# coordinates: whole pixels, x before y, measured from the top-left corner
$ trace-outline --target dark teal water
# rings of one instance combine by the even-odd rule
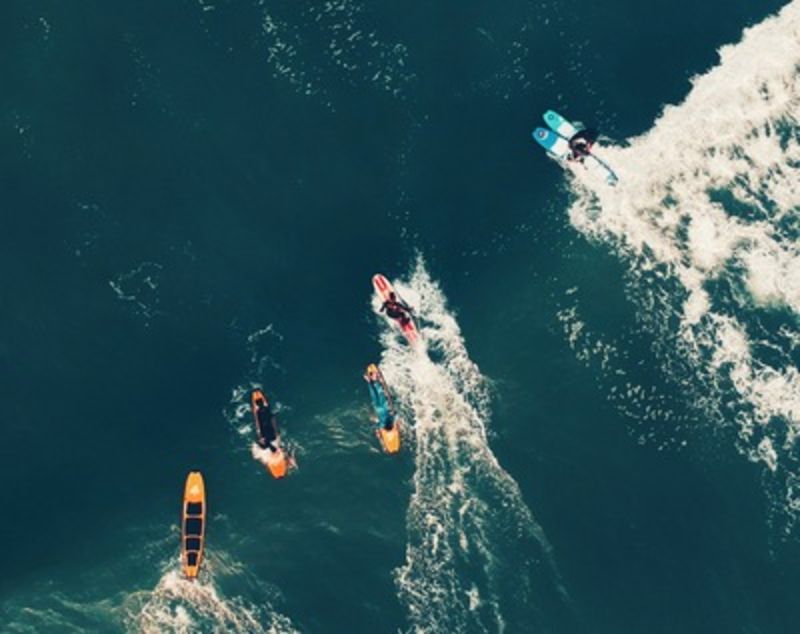
[[[434,612],[452,600],[453,628],[471,632],[793,632],[800,557],[795,530],[775,518],[769,482],[737,449],[735,429],[705,424],[704,413],[663,366],[657,333],[644,327],[629,263],[606,244],[586,240],[565,215],[571,198],[561,170],[533,147],[529,134],[546,108],[565,109],[619,140],[647,131],[665,104],[683,101],[691,78],[718,64],[716,49],[782,7],[784,2],[526,2],[494,3],[206,2],[8,3],[0,11],[3,87],[0,108],[0,253],[3,260],[2,410],[0,612],[4,631],[254,631],[259,627],[317,632],[451,631],[444,622],[419,621],[397,574],[416,543],[425,558],[425,530],[406,515],[424,469],[463,467],[476,476],[465,498],[529,510],[548,545],[520,518],[519,541],[494,545],[495,515],[466,537],[485,548],[471,565],[453,567],[455,582],[440,594],[416,578]],[[419,455],[440,448],[420,430],[396,460],[380,455],[369,430],[361,371],[386,348],[369,304],[373,272],[408,280],[418,258],[448,301],[446,308],[491,394],[490,406],[473,406],[498,467],[481,453]],[[273,482],[250,457],[241,395],[259,383],[280,403],[285,436],[297,445],[299,469],[285,481]],[[209,493],[208,574],[199,596],[168,575],[178,569],[177,517],[185,474],[202,469]],[[672,417],[644,416],[635,399],[618,400],[602,356],[570,344],[568,311],[577,307],[591,342],[615,341],[614,362],[654,395]],[[518,588],[504,585],[514,548],[523,565]],[[485,602],[471,613],[460,603],[475,586]],[[503,473],[520,489],[493,492]]]

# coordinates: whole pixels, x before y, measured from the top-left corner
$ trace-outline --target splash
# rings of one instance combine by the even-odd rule
[[[207,559],[204,572],[198,580],[188,581],[173,565],[162,576],[154,590],[130,596],[126,602],[126,625],[128,630],[146,633],[173,632],[180,634],[199,631],[220,631],[236,633],[267,633],[272,634],[296,632],[289,619],[271,609],[269,604],[252,605],[239,598],[225,598],[216,587],[213,580],[219,574],[243,575],[243,568],[220,556]]]
[[[298,632],[289,618],[279,613],[272,605],[281,598],[277,590],[259,580],[241,564],[219,549],[209,553],[204,561],[199,578],[193,581],[185,579],[180,569],[179,555],[174,551],[176,539],[175,531],[161,537],[148,540],[134,555],[122,561],[106,562],[103,566],[83,572],[84,591],[67,593],[61,590],[61,584],[51,581],[31,588],[23,595],[0,602],[0,618],[5,626],[3,631],[22,632],[62,631],[122,631],[148,634],[153,633],[227,632],[236,633],[286,634]],[[161,571],[161,576],[153,589],[130,591],[124,581],[154,568]],[[235,586],[234,596],[226,596],[221,587]],[[164,561],[164,553],[172,551],[172,555]]]
[[[799,465],[792,448],[800,427],[800,356],[797,343],[800,332],[800,130],[796,114],[800,105],[800,2],[795,1],[757,26],[746,30],[740,43],[720,49],[720,65],[692,81],[692,89],[682,105],[666,107],[650,132],[631,140],[628,148],[604,148],[604,157],[619,170],[621,181],[617,188],[594,187],[578,172],[575,177],[577,198],[569,211],[573,225],[590,237],[611,244],[629,263],[632,281],[628,293],[639,307],[638,320],[659,339],[655,349],[669,375],[700,403],[705,417],[723,426],[736,423],[741,451],[783,481],[781,496],[788,511],[798,507],[794,484]]]
[[[407,607],[412,628],[415,632],[523,631],[536,623],[538,617],[536,605],[548,599],[563,602],[567,597],[556,571],[550,545],[525,503],[516,482],[501,468],[487,443],[486,424],[489,418],[489,386],[477,367],[469,358],[455,317],[447,310],[443,293],[430,278],[420,258],[408,284],[394,283],[397,289],[422,318],[422,334],[428,350],[411,349],[401,341],[396,331],[387,327],[381,338],[385,347],[381,364],[405,420],[415,422],[413,427],[406,425],[406,435],[413,434],[416,447],[413,492],[407,516],[408,541],[405,565],[395,572],[401,599]]]

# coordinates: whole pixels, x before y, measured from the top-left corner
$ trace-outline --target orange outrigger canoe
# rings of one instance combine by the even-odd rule
[[[189,472],[185,485],[182,512],[182,531],[181,548],[183,569],[187,578],[195,579],[198,574],[204,551],[206,512],[206,499],[204,481],[201,472]]]

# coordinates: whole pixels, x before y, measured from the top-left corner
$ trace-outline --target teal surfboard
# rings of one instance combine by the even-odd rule
[[[543,114],[544,120],[551,130],[560,136],[568,140],[574,136],[579,130],[577,127],[553,110],[549,110]]]
[[[569,161],[573,154],[568,140],[579,132],[579,128],[551,109],[542,116],[550,129],[538,127],[532,132],[533,139],[547,151],[548,155],[561,161]],[[617,184],[619,180],[612,168],[602,159],[592,153],[579,162],[593,161],[605,171],[608,184],[613,186]]]

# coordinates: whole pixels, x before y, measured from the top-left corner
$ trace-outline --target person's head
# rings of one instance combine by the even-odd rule
[[[262,397],[258,397],[256,400],[256,405],[259,409],[260,408],[268,406],[266,399]]]
[[[392,301],[396,301],[396,295],[394,292],[390,292],[389,295],[389,299]]]

